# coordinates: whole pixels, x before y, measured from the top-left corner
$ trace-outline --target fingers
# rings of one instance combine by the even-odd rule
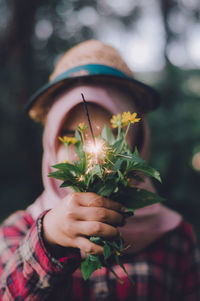
[[[115,226],[122,226],[124,223],[124,219],[123,215],[116,211],[104,208],[96,207],[88,207],[90,208],[83,207],[79,207],[78,213],[77,215],[77,219],[83,221],[96,221],[108,224]]]
[[[88,254],[103,254],[103,247],[92,242],[88,239],[83,237],[78,237],[75,242],[77,248],[79,248],[84,252]]]
[[[99,236],[106,239],[114,239],[119,237],[119,230],[115,227],[119,226],[123,226],[124,218],[122,214],[125,210],[125,209],[121,204],[98,195],[94,193],[71,193],[67,198],[63,199],[65,211],[65,219],[62,225],[62,232],[67,239],[67,244],[79,248],[83,251],[89,254],[103,254],[103,247],[89,241],[88,236]]]
[[[111,239],[119,237],[120,234],[118,229],[110,225],[95,221],[77,221],[74,227],[73,231],[75,231],[77,236],[79,235],[90,236],[99,236],[105,238]]]
[[[94,193],[75,193],[74,196],[75,194],[76,203],[77,201],[80,206],[89,207],[102,207],[120,212],[124,212],[126,209],[123,205],[117,202],[111,200],[107,198],[105,198]]]

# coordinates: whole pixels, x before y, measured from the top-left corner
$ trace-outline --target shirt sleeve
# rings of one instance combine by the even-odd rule
[[[182,284],[182,295],[181,300],[186,301],[199,301],[200,299],[200,251],[198,247],[194,233],[192,228],[190,224],[185,224],[186,239],[183,245],[182,244],[183,250],[183,255],[181,259]]]
[[[72,274],[80,264],[81,258],[80,253],[78,249],[68,248],[59,248],[58,256],[52,255],[45,245],[42,234],[42,220],[47,211],[42,212],[35,222],[33,221],[30,215],[25,214],[25,211],[18,211],[9,217],[2,225],[0,229],[0,300],[4,301],[11,300],[45,300],[62,280],[65,279],[66,289],[69,289],[67,282],[71,283]]]

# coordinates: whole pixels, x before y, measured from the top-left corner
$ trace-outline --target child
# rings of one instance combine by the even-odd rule
[[[135,216],[124,219],[125,208],[118,203],[93,193],[74,193],[68,188],[59,188],[61,182],[47,176],[49,172],[54,171],[51,166],[58,162],[76,159],[73,146],[70,147],[69,157],[67,159],[64,147],[58,140],[58,136],[73,135],[77,125],[81,122],[87,122],[81,99],[81,92],[86,97],[95,135],[99,134],[104,124],[109,125],[109,121],[112,115],[126,111],[136,112],[141,119],[140,125],[134,125],[128,136],[128,142],[131,147],[137,145],[141,157],[148,161],[149,149],[149,133],[144,114],[157,107],[159,100],[157,93],[149,87],[135,80],[131,71],[115,49],[98,41],[91,40],[81,43],[67,52],[57,64],[48,84],[34,95],[28,107],[30,117],[44,124],[43,146],[44,150],[42,168],[44,191],[25,211],[17,211],[7,218],[1,226],[0,263],[1,274],[0,279],[0,294],[1,300],[141,300],[190,300],[194,301],[200,299],[200,255],[191,226],[177,213],[160,204],[156,204],[136,211]],[[84,281],[80,272],[80,263],[86,254],[102,254],[102,247],[89,241],[87,236],[99,236],[107,238],[115,238],[121,235],[125,241],[126,248],[121,259],[135,282],[134,286],[129,280],[118,265],[113,264],[113,268],[125,283],[120,284],[105,267],[94,272],[88,281]],[[135,185],[151,191],[155,190],[149,179],[144,176],[144,183]],[[87,131],[88,139],[91,134]]]

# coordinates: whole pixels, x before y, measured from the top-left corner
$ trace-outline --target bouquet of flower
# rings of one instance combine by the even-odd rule
[[[75,137],[58,137],[66,147],[67,153],[70,144],[74,144],[79,160],[76,161],[60,163],[53,166],[57,171],[50,173],[49,176],[63,181],[60,187],[70,187],[77,192],[93,192],[121,203],[126,207],[128,211],[133,212],[137,209],[163,201],[163,198],[151,192],[136,187],[131,183],[133,179],[139,181],[143,181],[141,174],[154,178],[161,182],[159,172],[147,165],[145,161],[140,158],[137,148],[132,152],[127,142],[127,136],[130,126],[135,123],[140,121],[136,113],[125,112],[122,114],[118,114],[112,117],[111,122],[111,127],[119,129],[116,138],[108,126],[104,125],[100,137],[93,137],[90,142],[85,140],[85,131],[87,127],[83,122],[79,124],[75,133]],[[85,280],[89,278],[94,271],[103,267],[107,267],[121,281],[109,265],[109,261],[112,257],[117,262],[132,281],[124,267],[120,257],[123,251],[123,239],[113,240],[106,240],[100,237],[90,237],[91,241],[102,246],[104,250],[103,256],[97,255],[90,255],[82,262],[81,267],[82,275]]]

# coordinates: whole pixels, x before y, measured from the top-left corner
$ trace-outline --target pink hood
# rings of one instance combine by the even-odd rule
[[[123,94],[111,87],[85,85],[75,87],[59,96],[52,106],[48,114],[43,136],[43,147],[42,174],[44,189],[43,193],[36,199],[34,203],[30,205],[27,209],[35,220],[42,211],[55,207],[60,200],[65,197],[67,193],[72,190],[69,188],[59,188],[61,181],[48,177],[49,172],[56,171],[51,166],[57,164],[56,152],[59,132],[62,127],[63,123],[71,109],[76,105],[82,102],[81,93],[83,93],[87,101],[98,104],[113,114],[121,113],[125,111],[136,111],[130,96]],[[127,252],[135,252],[143,248],[165,233],[175,228],[181,222],[181,216],[177,213],[160,204],[156,204],[142,209],[137,210],[134,217],[128,219],[126,225],[120,229],[121,233],[127,244],[131,245]],[[140,154],[142,158],[147,160],[149,151],[150,138],[147,124],[144,116],[139,116],[142,117],[143,133],[143,143]],[[155,191],[149,179],[147,177],[144,183],[140,184],[141,187],[151,191]]]

